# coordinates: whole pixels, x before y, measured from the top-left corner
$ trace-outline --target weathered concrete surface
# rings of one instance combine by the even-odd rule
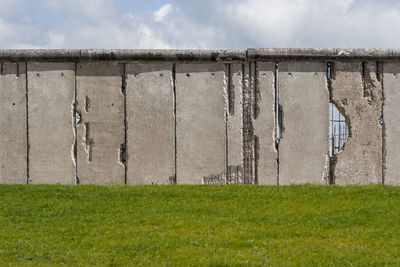
[[[350,135],[343,149],[337,156],[337,162],[333,171],[335,183],[340,185],[353,184],[359,184],[382,183],[382,128],[379,122],[382,110],[382,87],[376,76],[376,62],[335,62],[331,88],[332,94],[332,99],[338,109],[344,116],[349,127]]]
[[[227,130],[227,145],[228,149],[227,153],[228,171],[227,182],[230,183],[239,184],[243,183],[243,103],[242,98],[243,94],[244,78],[243,74],[244,64],[231,64],[229,67],[230,88],[228,88]]]
[[[73,159],[73,154],[71,150],[75,141],[73,123],[72,104],[74,100],[75,80],[75,63],[34,63],[28,62],[28,99],[29,133],[29,183],[42,184],[51,184],[55,183],[70,184],[75,184],[75,167]]]
[[[26,118],[26,67],[25,63],[1,63],[0,84],[0,148],[0,183],[5,184],[23,184],[27,182],[27,138],[26,133],[27,129]]]
[[[284,185],[294,183],[299,184],[306,183],[319,184],[326,179],[328,172],[327,156],[329,151],[329,96],[326,75],[326,63],[320,62],[279,62],[279,102],[282,107],[283,128],[281,130],[281,138],[279,148],[279,184]]]
[[[159,64],[126,64],[127,83],[126,90],[127,114],[127,148],[128,155],[127,168],[127,183],[134,184],[150,184],[154,183],[159,184],[173,183],[175,180],[175,126],[174,103],[174,90],[172,73],[173,65],[170,63]]]
[[[253,123],[254,129],[254,134],[256,138],[256,147],[255,151],[256,155],[256,167],[258,183],[262,185],[277,185],[278,172],[277,159],[277,151],[275,147],[275,62],[256,62],[256,69],[257,81],[255,89],[256,94],[255,97],[255,118]]]
[[[390,185],[400,185],[400,148],[399,144],[400,136],[400,118],[399,114],[400,100],[400,62],[395,62],[393,63],[384,63],[383,68],[384,99],[383,114],[385,131],[384,132],[385,148],[384,152],[386,156],[384,161],[385,165],[383,166],[385,171],[384,183]]]
[[[400,49],[354,49],[332,48],[249,48],[247,51],[247,60],[252,61],[309,61],[318,61],[341,60],[356,60],[360,61],[365,60],[400,60]]]
[[[38,49],[16,50],[0,50],[0,61],[5,62],[39,61],[52,62],[100,61],[143,62],[227,62],[264,61],[286,61],[290,60],[297,61],[301,60],[303,61],[320,60],[324,61],[331,60],[356,60],[360,61],[365,60],[400,60],[400,49],[353,49],[331,48],[250,48],[246,50],[201,50],[149,49]]]
[[[242,50],[183,50],[147,49],[124,49],[108,50],[102,49],[84,49],[79,51],[80,53],[80,60],[85,61],[114,61],[147,62],[145,63],[154,62],[191,62],[189,63],[198,62],[244,62],[246,59],[246,51]]]
[[[224,93],[226,93],[225,71],[225,65],[217,63],[215,64],[177,64],[176,69],[176,108],[177,168],[177,184],[199,184],[210,181],[214,181],[224,183],[226,179],[226,140],[225,103]]]
[[[79,63],[77,69],[77,109],[81,115],[81,121],[77,127],[77,176],[81,184],[121,184],[125,183],[124,149],[125,138],[124,117],[124,96],[122,88],[123,74],[123,65],[115,63]]]
[[[256,79],[255,68],[256,62],[250,62],[244,65],[244,81],[242,101],[243,101],[243,168],[243,184],[253,184],[257,183],[256,166],[256,144],[255,140],[253,123],[255,116],[255,89]]]

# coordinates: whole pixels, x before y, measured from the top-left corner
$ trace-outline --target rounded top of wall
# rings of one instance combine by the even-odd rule
[[[246,50],[174,50],[152,49],[148,50],[144,49],[38,49],[16,50],[0,50],[0,61],[6,62],[29,61],[49,61],[53,62],[78,61],[112,61],[133,62],[137,61],[154,62],[218,62],[222,63],[233,62],[260,61],[277,61],[300,60],[321,60],[325,61],[334,60],[400,60],[400,49],[352,49],[330,48],[250,48]]]
[[[274,61],[297,60],[321,60],[325,61],[334,60],[400,60],[400,49],[354,49],[332,48],[249,48],[247,51],[247,60],[252,61]]]

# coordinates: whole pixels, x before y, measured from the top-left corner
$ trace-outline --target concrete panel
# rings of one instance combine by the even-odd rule
[[[337,156],[333,171],[335,183],[340,185],[353,184],[359,184],[382,183],[382,128],[379,122],[382,111],[382,88],[381,84],[377,79],[376,62],[335,62],[332,82],[331,86],[332,100],[346,119],[350,132],[350,136],[341,152]]]
[[[124,96],[122,88],[123,74],[123,65],[114,63],[79,63],[77,69],[77,109],[81,116],[81,121],[77,126],[77,176],[81,184],[121,184],[125,183],[124,149],[125,139],[124,114]]]
[[[175,182],[175,126],[174,103],[174,90],[172,72],[173,67],[171,63],[163,64],[126,64],[127,83],[126,90],[127,114],[127,148],[128,155],[127,168],[127,182],[131,184],[163,184]]]
[[[326,75],[326,63],[320,62],[283,62],[279,64],[279,102],[283,109],[282,119],[281,138],[279,146],[279,184],[284,185],[295,183],[296,184],[308,183],[319,184],[325,180],[328,174],[329,130],[329,98]]]
[[[385,155],[386,155],[384,163],[385,172],[384,183],[390,185],[400,185],[400,148],[399,144],[400,136],[400,118],[399,114],[400,100],[400,62],[388,62],[383,65],[384,72],[383,76],[384,92],[384,96],[383,115],[385,131],[384,130],[385,150]]]
[[[68,184],[75,184],[76,180],[75,175],[75,168],[73,154],[73,146],[75,142],[74,132],[72,107],[74,99],[75,83],[75,63],[28,63],[28,87],[29,141],[29,167],[30,183],[41,184],[51,184],[55,183]]]
[[[230,64],[229,69],[230,88],[228,88],[228,102],[227,125],[227,143],[228,151],[227,155],[228,167],[228,183],[241,184],[243,183],[243,103],[242,99],[243,95],[244,78],[243,74],[244,64]]]
[[[256,172],[258,183],[262,185],[277,185],[278,172],[277,159],[277,151],[275,147],[275,66],[275,62],[257,62],[256,69],[257,81],[255,89],[256,93],[255,98],[255,104],[256,108],[255,113],[255,119],[253,123],[256,149]]]
[[[225,183],[226,177],[226,124],[225,120],[226,96],[225,65],[216,63],[214,64],[178,64],[176,67],[176,108],[177,168],[177,184],[184,184],[219,183]]]
[[[25,63],[5,63],[1,64],[0,83],[0,148],[0,183],[5,184],[23,184],[27,182],[27,149],[26,102],[26,67]]]

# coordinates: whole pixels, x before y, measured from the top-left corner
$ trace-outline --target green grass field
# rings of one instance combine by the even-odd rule
[[[76,265],[117,266],[138,265],[149,266],[229,266],[233,265],[254,266],[278,265],[327,266],[367,266],[400,265],[400,187],[378,186],[299,186],[277,187],[247,186],[111,186],[107,187],[89,186],[14,186],[0,185],[0,266]]]

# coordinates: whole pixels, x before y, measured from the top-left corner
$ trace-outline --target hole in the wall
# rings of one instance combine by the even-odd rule
[[[188,73],[187,72],[186,77],[190,77],[190,74]]]
[[[161,72],[160,77],[163,78],[164,76],[163,72],[162,74]]]
[[[13,106],[15,106],[15,103],[12,103]]]
[[[76,112],[75,117],[75,124],[77,125],[81,123],[81,115],[80,111],[74,111]]]
[[[350,131],[346,119],[333,102],[330,102],[329,106],[330,118],[330,156],[335,155],[342,151],[344,147],[346,142],[350,136]]]

